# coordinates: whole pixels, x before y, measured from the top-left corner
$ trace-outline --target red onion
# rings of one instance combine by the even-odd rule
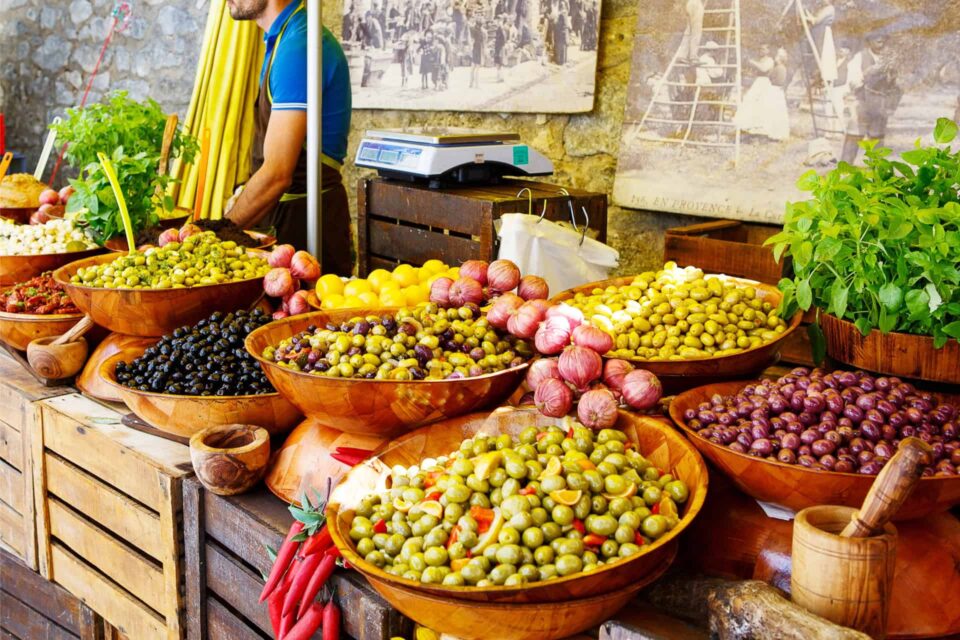
[[[486,273],[487,283],[490,289],[501,292],[511,291],[515,289],[520,281],[520,271],[516,264],[508,260],[502,259],[491,262]],[[535,296],[544,298],[547,296]]]
[[[658,378],[652,373],[643,369],[637,369],[625,375],[620,390],[627,405],[636,410],[646,410],[656,405],[662,396],[662,386]]]
[[[263,285],[264,291],[268,296],[282,298],[287,296],[293,293],[295,289],[293,278],[289,270],[285,268],[273,268],[265,275]]]
[[[505,293],[498,297],[487,313],[487,318],[490,325],[498,329],[507,330],[508,321],[524,303],[523,299],[516,295],[511,293]]]
[[[308,292],[305,290],[298,290],[293,293],[287,302],[287,310],[290,316],[308,313],[310,310],[310,306],[308,300]]]
[[[321,272],[320,265],[316,258],[311,254],[305,251],[297,251],[291,259],[290,265],[291,275],[295,278],[303,280],[312,281],[319,279]]]
[[[549,297],[549,287],[547,282],[543,278],[533,275],[526,275],[519,281],[518,290],[518,294],[526,300],[537,299],[545,299]]]
[[[557,316],[565,318],[568,322],[571,331],[584,322],[584,313],[579,309],[563,303],[561,303],[548,309],[547,314],[547,318],[551,318]]]
[[[483,286],[487,285],[488,281],[488,268],[489,264],[485,261],[479,260],[468,260],[461,265],[459,272],[460,278],[470,278],[477,281]]]
[[[601,376],[603,366],[602,359],[598,353],[588,348],[574,345],[564,349],[559,358],[559,370],[562,378],[578,389],[585,389],[592,382]]]
[[[570,333],[569,325],[564,317],[554,317],[552,318],[547,318],[540,326],[535,335],[534,342],[534,346],[538,352],[547,355],[555,355],[560,353],[570,342]]]
[[[288,312],[281,310],[276,310],[272,315],[272,320],[280,320],[289,317]]]
[[[518,406],[529,406],[535,405],[535,394],[532,392],[528,392],[522,395],[518,403]]]
[[[540,383],[534,393],[535,403],[539,411],[548,417],[559,418],[568,414],[573,407],[573,392],[564,382],[556,378],[547,378]]]
[[[543,380],[553,378],[560,379],[559,369],[557,359],[553,358],[544,358],[533,361],[528,370],[526,377],[526,384],[532,390],[536,390]]]
[[[430,301],[444,307],[450,304],[450,298],[449,291],[454,282],[451,278],[443,276],[436,279],[431,286],[430,293]]]
[[[42,191],[39,196],[39,204],[46,204],[57,205],[61,203],[60,194],[56,191],[48,188]]]
[[[161,233],[158,239],[158,245],[162,247],[172,242],[179,242],[179,233],[177,229],[167,229]]]
[[[578,419],[584,425],[595,430],[599,430],[612,427],[616,424],[618,415],[618,403],[612,392],[607,389],[593,389],[583,394],[579,400],[577,408]]]
[[[480,282],[470,277],[462,276],[452,284],[448,291],[450,304],[455,307],[461,307],[468,303],[472,303],[479,304],[483,302],[482,286]]]
[[[526,302],[536,307],[545,313],[549,309],[554,305],[550,301],[545,299],[538,298],[527,300]]]
[[[621,390],[623,381],[626,375],[634,370],[634,366],[629,362],[621,359],[610,359],[605,362],[603,372],[603,382],[612,389]]]
[[[507,327],[508,332],[517,337],[524,339],[528,339],[533,338],[537,331],[544,316],[544,312],[537,306],[527,302],[520,306],[516,313],[508,318]]]
[[[189,223],[182,226],[179,231],[178,235],[179,241],[183,242],[188,237],[202,233],[202,229],[198,226],[191,223]]]
[[[604,331],[589,324],[581,324],[572,330],[571,339],[574,344],[592,349],[602,356],[613,348],[613,340],[611,336]]]
[[[296,251],[293,245],[287,244],[275,245],[267,258],[268,264],[272,267],[278,267],[289,268],[293,257]]]

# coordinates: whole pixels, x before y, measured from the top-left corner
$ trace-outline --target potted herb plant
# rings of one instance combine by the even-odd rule
[[[783,231],[770,238],[777,261],[784,255],[792,257],[794,275],[780,280],[784,318],[799,309],[817,308],[821,336],[814,332],[815,360],[822,360],[824,350],[835,360],[876,372],[944,382],[960,382],[960,242],[960,153],[949,146],[958,133],[957,124],[943,117],[936,122],[932,147],[920,144],[894,158],[891,150],[867,141],[864,168],[843,163],[823,176],[811,171],[799,178],[798,187],[813,194],[810,200],[788,204]]]
[[[167,188],[174,178],[158,173],[163,137],[167,116],[157,102],[150,100],[139,102],[130,99],[126,92],[119,91],[110,95],[105,102],[68,110],[62,122],[50,126],[67,146],[65,159],[80,172],[78,178],[70,181],[76,192],[68,202],[67,215],[73,216],[89,230],[95,241],[102,245],[124,231],[118,206],[105,174],[97,159],[97,152],[105,152],[110,156],[126,201],[135,233],[144,228],[156,225],[161,217],[166,217],[175,210],[173,200],[167,193]],[[190,163],[199,147],[195,138],[178,129],[172,140],[170,156]]]

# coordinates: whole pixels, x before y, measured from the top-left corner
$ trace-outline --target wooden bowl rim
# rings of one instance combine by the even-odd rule
[[[0,321],[9,321],[31,323],[41,323],[46,321],[55,322],[71,320],[80,320],[86,315],[82,312],[75,314],[23,314],[0,311]]]
[[[786,329],[774,339],[756,346],[731,354],[720,356],[685,358],[678,360],[653,360],[636,357],[620,358],[632,363],[650,364],[655,365],[673,364],[680,365],[688,363],[711,362],[721,362],[729,358],[740,357],[763,349],[767,349],[779,343],[799,327],[803,319],[804,311],[797,311],[788,323]],[[550,301],[556,303],[564,302],[577,293],[583,292],[588,289],[601,288],[612,285],[631,283],[637,276],[624,276],[590,283],[563,291],[553,297]],[[782,300],[782,295],[776,287],[757,281],[723,274],[705,273],[704,277],[713,276],[721,279],[749,285],[769,293],[777,294]]]
[[[677,395],[670,404],[669,409],[670,416],[676,425],[681,428],[688,438],[694,439],[715,451],[719,451],[725,454],[731,454],[751,462],[758,462],[791,471],[796,471],[808,474],[815,474],[819,477],[836,477],[865,480],[871,483],[876,479],[877,475],[810,469],[799,464],[793,465],[747,455],[731,449],[725,446],[716,444],[701,436],[686,424],[680,406],[681,402],[689,404],[689,397],[695,392],[703,393],[705,389],[726,388],[736,389],[733,394],[748,385],[760,382],[760,380],[739,380],[703,385],[683,392]],[[951,477],[945,476],[920,477],[920,482],[959,480],[960,476]],[[726,391],[720,395],[730,395]]]
[[[274,236],[264,233],[252,230],[243,230],[244,233],[257,240],[261,240],[261,244],[255,247],[247,247],[248,250],[263,250],[276,244],[278,239]],[[105,246],[103,247],[114,253],[126,253],[130,250]]]
[[[425,380],[397,380],[354,378],[338,378],[314,375],[308,372],[298,371],[285,368],[272,361],[265,358],[254,350],[251,342],[258,333],[266,333],[268,329],[275,328],[290,321],[301,321],[314,316],[329,316],[331,312],[346,313],[354,310],[362,312],[365,308],[347,308],[345,309],[315,311],[305,314],[301,314],[269,323],[256,329],[248,335],[244,342],[247,352],[251,355],[263,366],[268,366],[275,371],[298,376],[307,379],[341,383],[345,385],[365,383],[403,385],[454,384],[490,379],[512,373],[516,374],[529,366],[534,357],[517,366],[478,376],[461,378]],[[388,313],[395,309],[390,308],[383,310]]]
[[[281,397],[280,393],[276,391],[268,394],[263,394],[224,396],[204,396],[169,394],[143,391],[124,386],[117,381],[115,371],[116,366],[127,354],[121,352],[113,355],[103,361],[98,370],[99,376],[110,386],[123,393],[128,393],[140,397],[158,398],[167,401],[189,400],[194,401],[211,401],[215,404],[240,400],[250,400],[261,399],[274,400]]]
[[[162,289],[148,288],[137,289],[129,288],[116,288],[94,287],[70,282],[69,275],[73,275],[81,266],[73,267],[86,260],[92,261],[89,266],[118,259],[117,252],[109,251],[102,255],[97,255],[69,263],[53,271],[53,279],[65,287],[84,291],[126,294],[127,293],[152,294],[200,290],[244,284],[262,280],[262,276],[258,277],[221,283],[195,285],[190,287]],[[265,254],[261,258],[266,259],[266,254],[258,249],[250,249],[249,251]],[[85,267],[89,265],[81,265]]]
[[[588,574],[579,573],[553,579],[546,583],[534,583],[526,585],[477,587],[468,586],[431,585],[431,589],[447,592],[455,599],[458,593],[485,593],[507,595],[514,595],[535,586],[566,584],[582,579],[586,575],[592,576],[623,566],[621,562],[630,562],[668,545],[695,519],[704,504],[709,484],[709,477],[705,462],[696,447],[666,424],[651,418],[646,420],[638,420],[633,428],[643,427],[662,431],[668,439],[674,438],[691,453],[704,483],[692,489],[686,505],[686,510],[676,527],[660,538],[642,547],[639,553],[602,566]],[[341,538],[337,524],[340,511],[340,503],[329,501],[325,513],[332,539],[349,564],[365,576],[369,574],[381,581],[391,585],[405,586],[419,592],[421,583],[391,575],[361,558],[350,543]],[[480,412],[467,415],[478,416],[491,416],[495,413],[535,413],[536,408],[503,406],[491,412]],[[417,437],[421,429],[417,429],[385,443],[381,448],[393,448],[404,441]],[[340,482],[344,483],[353,472],[380,460],[376,453],[348,471]],[[640,418],[644,417],[624,410],[619,410],[620,417]],[[437,428],[435,423],[424,428]]]
[[[233,455],[247,453],[261,448],[265,445],[269,447],[270,437],[269,432],[263,427],[252,425],[235,423],[223,425],[211,425],[197,432],[190,437],[189,448],[195,452],[207,455]],[[211,447],[202,441],[214,432],[241,431],[245,433],[251,433],[253,440],[249,443],[240,447],[222,448]]]
[[[933,351],[940,351],[941,349],[932,348],[933,336],[921,334],[916,334],[892,331],[885,334],[877,328],[872,328],[870,332],[865,336],[857,329],[855,324],[847,320],[828,313],[820,308],[820,317],[829,317],[830,321],[834,321],[842,325],[862,339],[866,339],[872,336],[882,339],[899,339],[914,340],[928,342]]]
[[[0,254],[0,259],[20,259],[43,258],[61,256],[71,256],[90,253],[89,257],[93,257],[97,254],[105,250],[104,247],[94,246],[94,247],[76,251],[72,251],[37,254]],[[77,260],[84,259],[79,257]]]

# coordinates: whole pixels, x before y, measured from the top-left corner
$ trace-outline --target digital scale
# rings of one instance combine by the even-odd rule
[[[355,162],[356,166],[376,169],[382,177],[412,181],[425,181],[435,188],[451,184],[496,184],[505,176],[540,176],[553,174],[553,163],[537,151],[519,142],[519,135],[515,133],[496,133],[457,128],[419,128],[403,129],[368,130],[358,149]]]

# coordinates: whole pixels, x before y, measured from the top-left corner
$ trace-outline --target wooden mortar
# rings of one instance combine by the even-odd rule
[[[62,335],[39,338],[31,341],[27,347],[27,361],[38,375],[48,379],[60,379],[73,376],[82,369],[86,361],[89,350],[88,345],[83,335],[93,327],[92,319],[86,315],[70,329]]]
[[[209,491],[222,496],[236,495],[247,491],[260,481],[265,473],[270,455],[270,438],[266,429],[250,425],[233,424],[212,426],[193,435],[190,440],[191,461],[198,478]]]

